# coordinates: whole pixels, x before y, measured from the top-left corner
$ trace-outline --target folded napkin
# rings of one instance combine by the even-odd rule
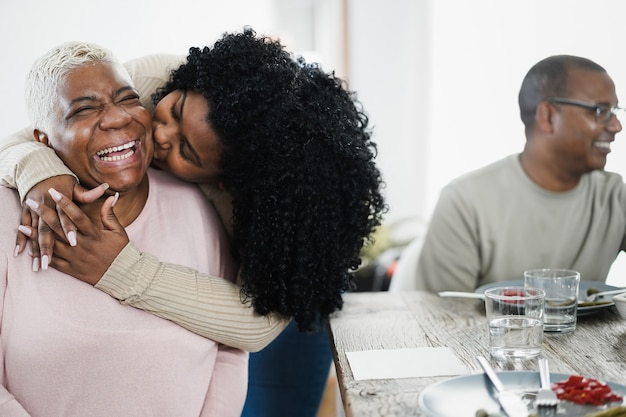
[[[378,379],[443,376],[451,376],[468,374],[469,370],[448,347],[424,347],[420,348],[345,352],[355,380]]]

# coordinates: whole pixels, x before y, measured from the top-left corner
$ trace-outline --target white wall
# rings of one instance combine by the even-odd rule
[[[272,31],[275,27],[273,0],[242,0],[216,1],[181,0],[172,1],[144,0],[110,0],[106,2],[83,0],[24,0],[24,1],[0,1],[0,55],[3,61],[0,84],[0,96],[12,103],[8,110],[4,105],[0,117],[0,133],[8,133],[23,127],[27,120],[23,102],[24,77],[34,59],[56,45],[68,40],[82,40],[96,42],[113,50],[121,60],[125,60],[146,54],[163,52],[185,54],[190,46],[200,46],[213,42],[223,31],[240,30],[245,24],[252,25],[258,31]]]
[[[485,164],[501,156],[521,150],[525,141],[517,103],[517,95],[522,79],[529,68],[540,59],[555,54],[570,54],[588,57],[605,67],[616,83],[618,96],[626,102],[626,53],[621,49],[626,3],[619,0],[601,0],[591,3],[585,0],[516,0],[512,1],[484,0],[433,0],[432,5],[432,60],[428,63],[432,70],[432,116],[428,138],[431,148],[428,187],[428,202],[432,204],[440,188],[458,174]],[[622,133],[614,144],[607,168],[625,173],[626,149],[621,143]]]
[[[431,93],[429,86],[431,82],[430,51],[430,21],[429,2],[408,0],[349,0],[349,73],[350,87],[356,90],[370,116],[379,150],[378,160],[387,184],[385,192],[391,208],[388,219],[394,221],[413,216],[424,217],[427,189],[429,149],[431,145],[427,136],[432,111],[430,107]]]

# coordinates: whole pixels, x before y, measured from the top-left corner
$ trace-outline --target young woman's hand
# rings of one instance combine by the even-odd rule
[[[124,228],[118,221],[113,211],[118,195],[107,198],[101,209],[101,216],[102,226],[93,224],[90,218],[75,204],[71,200],[54,189],[50,189],[49,194],[56,204],[56,210],[28,199],[27,202],[42,221],[50,226],[50,231],[58,237],[54,242],[54,253],[50,260],[49,265],[62,272],[66,273],[92,285],[96,284],[120,252],[128,244],[129,239]],[[64,230],[60,222],[55,221],[59,213],[66,217],[75,228],[75,245],[64,236]],[[38,229],[31,228],[29,232],[34,236]]]
[[[28,228],[20,228],[16,238],[15,256],[23,252],[30,238],[33,261],[33,270],[37,271],[41,266],[45,270],[53,254],[53,249],[55,237],[52,231],[53,227],[60,225],[63,233],[59,236],[64,236],[71,244],[75,244],[76,226],[63,212],[58,212],[56,216],[50,216],[47,223],[40,220],[39,215],[24,203],[21,215],[20,223]],[[32,200],[40,205],[44,205],[54,210],[56,205],[48,192],[49,188],[53,188],[79,202],[87,203],[95,201],[102,196],[108,187],[108,184],[103,184],[93,189],[88,190],[77,184],[75,178],[69,175],[60,175],[42,181],[33,187],[26,195],[26,201]],[[32,228],[37,230],[37,237],[33,238]]]

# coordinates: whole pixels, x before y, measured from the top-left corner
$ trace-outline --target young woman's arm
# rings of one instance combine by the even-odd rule
[[[111,266],[95,286],[123,303],[149,312],[160,317],[170,320],[195,333],[227,345],[249,351],[259,351],[272,341],[286,326],[289,322],[274,315],[261,316],[256,313],[249,302],[243,303],[240,294],[240,287],[226,280],[219,278],[213,278],[190,269],[160,262],[152,255],[140,252],[131,242],[120,253]]]
[[[34,140],[32,128],[25,128],[2,140],[0,144],[0,185],[18,189],[22,202],[30,189],[43,180],[59,175],[70,175],[78,181],[76,177],[61,161],[56,155],[53,149]]]

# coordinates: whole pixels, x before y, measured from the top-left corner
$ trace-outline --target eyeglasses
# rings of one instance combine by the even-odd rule
[[[551,103],[575,106],[595,111],[596,119],[597,123],[605,124],[609,122],[613,116],[617,116],[617,112],[624,112],[626,109],[621,107],[602,104],[588,103],[572,99],[555,97],[544,100]]]

